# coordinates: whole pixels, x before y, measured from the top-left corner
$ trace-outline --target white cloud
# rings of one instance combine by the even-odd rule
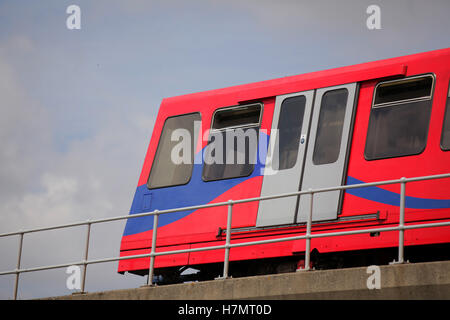
[[[111,216],[124,215],[128,213],[148,140],[151,117],[140,117],[132,112],[120,112],[124,109],[116,104],[100,106],[99,112],[106,112],[108,121],[100,123],[90,137],[69,142],[68,147],[62,151],[55,146],[55,135],[64,134],[51,115],[52,108],[45,107],[30,97],[20,79],[27,75],[18,74],[10,52],[22,52],[26,55],[35,49],[27,37],[14,37],[0,48],[0,142],[0,233],[55,225]],[[76,228],[25,235],[22,262],[23,268],[81,260],[84,248],[84,228]],[[40,297],[49,294],[71,294],[66,288],[64,270],[59,270],[21,275],[19,295],[23,298]],[[90,257],[118,257],[123,222],[105,228],[93,226]],[[116,274],[117,264],[109,263],[103,269],[93,268],[88,275],[91,280],[91,290],[106,288],[135,287],[143,283],[144,279],[131,276],[126,277]],[[15,269],[17,250],[17,239],[0,239],[0,271]],[[12,278],[0,277],[0,298],[7,298],[12,296]],[[105,103],[114,103],[114,99],[105,99]]]

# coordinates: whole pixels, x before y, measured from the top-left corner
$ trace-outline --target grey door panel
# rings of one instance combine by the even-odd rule
[[[274,112],[264,175],[261,192],[261,196],[267,196],[298,191],[303,169],[306,147],[306,140],[309,128],[314,92],[314,90],[307,91],[279,96],[276,98]],[[289,198],[272,199],[259,202],[258,214],[256,224],[257,227],[275,225],[290,224],[294,223],[298,197],[287,197]]]
[[[344,172],[346,166],[349,138],[352,123],[356,88],[356,83],[320,89],[316,90],[308,147],[306,154],[301,190],[324,188],[342,185]],[[314,195],[313,216],[313,221],[329,220],[336,219],[338,214],[341,191],[319,193]],[[310,203],[310,195],[304,195],[300,197],[296,222],[306,222],[309,213]]]

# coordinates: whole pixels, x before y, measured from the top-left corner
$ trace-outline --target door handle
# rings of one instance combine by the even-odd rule
[[[304,144],[306,141],[306,134],[302,134],[300,138],[300,144]]]

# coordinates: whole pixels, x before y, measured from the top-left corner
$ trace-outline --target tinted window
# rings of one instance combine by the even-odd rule
[[[278,165],[274,162],[274,169],[282,170],[294,167],[297,161],[298,150],[300,143],[300,138],[305,110],[306,98],[305,96],[298,96],[294,97],[288,98],[282,102],[278,126],[278,132],[279,138],[278,142],[279,146],[278,151],[279,149]]]
[[[204,161],[203,180],[208,181],[248,176],[252,173],[256,161],[258,137],[257,138],[258,128],[237,128],[233,130],[228,130],[218,131],[211,133],[207,147],[205,148]]]
[[[194,121],[200,121],[200,114],[196,113],[168,118],[165,122],[162,132],[149,177],[147,185],[149,189],[178,185],[185,184],[190,180],[193,166],[195,149],[194,146]],[[190,144],[189,154],[183,155],[184,150],[180,149],[180,158],[188,160],[180,163],[177,163],[181,161],[173,161],[171,154],[175,147],[180,144],[185,137],[189,139],[186,143]],[[183,135],[180,139],[178,135],[171,136],[177,128],[182,130],[178,131]]]
[[[450,150],[450,87],[449,89],[448,95],[447,99],[445,115],[443,129],[441,143],[441,148],[444,150]]]
[[[393,81],[388,81],[391,100],[387,99],[382,100],[383,105],[374,104],[371,111],[365,150],[365,156],[367,160],[410,155],[421,153],[424,149],[426,145],[427,134],[432,105],[431,96],[433,81],[429,81],[432,77],[426,76],[424,77]],[[408,100],[398,101],[399,96],[406,97],[405,87],[408,87]],[[376,88],[375,97],[378,97],[378,88],[383,88],[383,83]],[[397,87],[399,91],[399,95],[395,91]]]
[[[421,98],[431,98],[431,93],[433,81],[433,76],[425,76],[427,77],[415,78],[406,80],[396,81],[392,81],[380,84],[377,88],[375,98],[374,104],[376,105],[385,103],[389,103],[398,102],[403,100],[407,100]]]
[[[203,181],[209,181],[247,176],[252,173],[257,157],[257,153],[259,126],[261,111],[261,104],[254,104],[256,105],[242,106],[229,108],[217,111],[214,115],[211,132],[204,153]]]
[[[233,127],[253,125],[258,125],[260,119],[261,105],[253,105],[240,107],[236,107],[220,110],[215,113],[213,122],[212,129],[223,129]]]
[[[340,150],[343,126],[344,121],[348,95],[348,89],[340,89],[326,92],[322,97],[321,106],[319,117],[315,144],[314,148],[313,161],[314,165],[321,165],[335,162],[338,159]]]

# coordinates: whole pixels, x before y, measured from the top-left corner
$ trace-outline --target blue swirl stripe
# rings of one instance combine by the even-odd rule
[[[373,201],[394,206],[400,206],[400,194],[379,188],[381,187],[373,186],[369,187],[350,189],[346,190],[346,193],[362,198]],[[405,199],[405,207],[412,209],[435,209],[450,208],[450,199],[438,199],[420,198],[416,197],[406,196]],[[347,181],[347,185],[360,184],[365,182],[349,176]]]
[[[188,184],[184,185],[149,190],[145,184],[137,187],[129,215],[154,211],[155,209],[162,210],[194,206],[205,204],[209,203],[222,194],[241,183],[252,178],[263,175],[269,136],[262,132],[260,132],[258,147],[259,160],[255,165],[251,176],[206,182],[202,180],[202,172],[203,168],[201,152],[196,153],[191,180]],[[125,236],[143,232],[153,229],[153,215],[143,217],[128,219],[125,228],[123,235]],[[164,226],[183,218],[195,211],[194,209],[189,211],[176,212],[160,215],[158,222],[158,226]]]

